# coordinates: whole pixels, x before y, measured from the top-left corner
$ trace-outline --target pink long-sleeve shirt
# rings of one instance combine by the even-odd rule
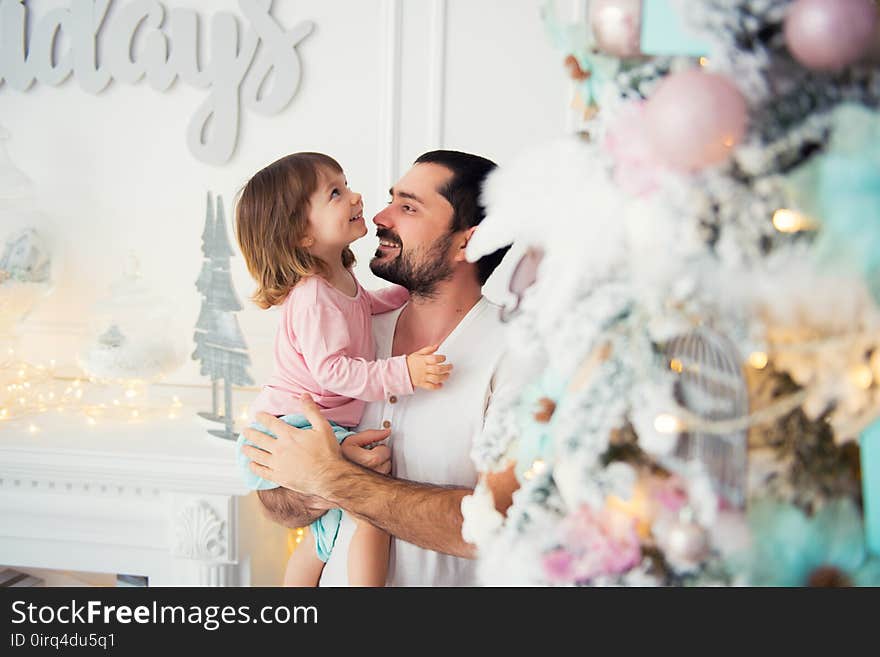
[[[409,297],[407,290],[399,286],[391,286],[375,292],[366,291],[356,280],[357,290],[355,297],[350,297],[316,274],[306,278],[293,288],[281,306],[281,316],[275,340],[273,373],[252,405],[252,418],[260,411],[281,415],[301,412],[299,397],[307,392],[323,411],[324,417],[346,427],[354,427],[359,424],[365,408],[365,402],[382,400],[392,395],[412,394],[413,389],[404,355],[375,361],[375,345],[371,328],[371,316],[399,308]]]

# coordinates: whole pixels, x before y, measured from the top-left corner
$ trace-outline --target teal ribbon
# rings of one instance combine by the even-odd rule
[[[565,393],[565,382],[548,369],[544,372],[539,380],[525,388],[519,401],[518,410],[518,424],[519,433],[514,456],[516,460],[515,473],[520,483],[524,482],[525,473],[537,459],[546,461],[553,458],[553,432],[555,413],[548,422],[540,422],[534,418],[540,407],[539,400],[546,398],[550,400],[558,407]]]
[[[688,31],[680,17],[668,0],[643,0],[642,13],[641,52],[646,55],[663,56],[690,56],[697,57],[710,55],[710,49],[709,45]]]
[[[860,105],[844,104],[836,109],[832,117],[832,134],[825,152],[817,155],[790,174],[786,182],[789,199],[795,208],[817,221],[821,229],[813,246],[817,263],[832,269],[855,269],[863,275],[875,300],[880,304],[880,114]]]
[[[874,555],[880,557],[880,419],[868,427],[860,436],[861,469],[864,517],[867,549]]]
[[[590,73],[590,77],[578,82],[578,91],[587,105],[595,104],[605,84],[614,78],[620,69],[622,63],[618,58],[603,55],[595,51],[595,43],[586,24],[563,24],[558,17],[553,0],[549,0],[541,9],[542,19],[547,36],[554,47],[567,55],[570,54],[576,58],[582,70]]]

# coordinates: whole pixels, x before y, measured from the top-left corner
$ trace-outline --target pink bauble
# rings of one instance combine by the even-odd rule
[[[747,104],[739,89],[726,77],[693,69],[671,75],[662,81],[647,103],[645,109],[646,133],[658,157],[674,168],[694,170],[718,163],[727,158],[734,147],[741,142],[747,127]]]
[[[642,0],[594,0],[590,3],[589,14],[589,21],[597,46],[602,52],[619,57],[632,57],[640,55],[641,25],[641,10]]]
[[[784,29],[787,46],[794,58],[808,68],[820,71],[837,71],[859,60],[870,49],[878,23],[878,10],[873,0],[798,0],[788,8]]]

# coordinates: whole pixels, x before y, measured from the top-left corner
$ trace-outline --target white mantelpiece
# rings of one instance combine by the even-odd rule
[[[51,413],[33,419],[40,431],[29,433],[28,423],[0,424],[0,565],[9,566],[147,575],[150,586],[207,585],[224,586],[281,585],[287,553],[286,530],[265,519],[254,496],[243,486],[234,467],[234,444],[210,436],[203,421],[195,416],[196,406],[184,406],[175,420],[164,417],[131,424],[121,421],[103,421],[90,427],[81,415]],[[200,401],[206,391],[198,390]]]

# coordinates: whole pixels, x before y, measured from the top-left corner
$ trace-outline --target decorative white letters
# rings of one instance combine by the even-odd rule
[[[287,31],[270,14],[272,0],[238,0],[239,7],[250,26],[240,35],[238,18],[230,13],[215,13],[210,21],[209,62],[199,63],[199,18],[193,9],[171,9],[166,21],[166,8],[157,0],[133,0],[108,14],[112,0],[71,0],[68,8],[55,8],[40,19],[29,37],[27,33],[28,9],[21,0],[0,0],[0,82],[17,91],[27,91],[35,81],[55,87],[72,75],[83,90],[96,95],[113,80],[133,84],[144,78],[155,91],[166,91],[179,78],[188,85],[209,90],[208,96],[195,112],[187,128],[187,143],[192,153],[203,162],[218,165],[226,163],[236,150],[241,105],[261,115],[275,115],[287,106],[297,91],[302,74],[297,46],[314,30],[314,23],[305,20]],[[70,47],[59,53],[59,40],[63,32]]]

